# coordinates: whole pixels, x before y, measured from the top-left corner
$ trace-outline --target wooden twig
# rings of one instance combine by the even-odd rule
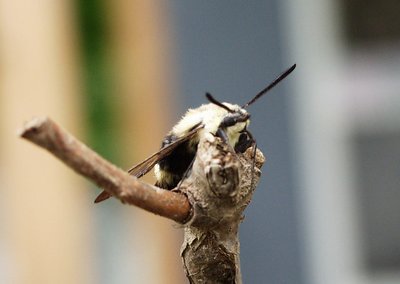
[[[250,202],[261,173],[260,169],[265,160],[261,151],[257,150],[254,158],[252,148],[247,149],[244,154],[239,154],[232,153],[230,148],[218,138],[208,133],[203,136],[199,143],[196,156],[191,173],[182,183],[178,192],[164,190],[140,181],[105,160],[56,124],[48,118],[38,118],[32,120],[25,125],[20,134],[24,138],[48,150],[81,175],[86,176],[102,188],[124,203],[135,205],[146,210],[173,220],[184,225],[184,240],[181,251],[184,269],[190,283],[242,283],[240,270],[238,233],[244,210]]]
[[[137,206],[148,211],[173,220],[182,224],[186,222],[191,216],[191,206],[186,196],[182,194],[161,189],[141,181],[113,165],[101,157],[54,122],[48,118],[35,118],[25,124],[20,132],[20,136],[49,151],[78,173],[88,178],[122,202]]]
[[[244,154],[233,154],[230,148],[219,139],[210,134],[205,136],[200,142],[191,175],[182,184],[181,189],[188,197],[193,207],[193,216],[184,228],[184,240],[181,250],[181,254],[184,265],[184,269],[190,283],[242,283],[241,278],[239,255],[239,241],[238,236],[239,226],[243,218],[243,211],[250,202],[261,173],[260,169],[265,160],[261,152],[257,150],[255,160],[253,164],[253,148],[249,148]]]

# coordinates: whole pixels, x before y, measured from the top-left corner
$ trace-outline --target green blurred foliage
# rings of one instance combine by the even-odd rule
[[[85,91],[86,108],[85,113],[87,117],[88,133],[90,147],[108,159],[114,162],[119,161],[118,144],[118,133],[116,119],[116,111],[111,92],[112,80],[112,76],[110,60],[107,50],[108,40],[107,19],[104,6],[105,2],[101,0],[76,0],[76,7],[78,16],[81,48],[83,63]]]

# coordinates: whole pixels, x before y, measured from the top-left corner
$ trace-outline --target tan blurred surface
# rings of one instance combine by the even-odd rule
[[[7,247],[2,257],[5,261],[5,273],[0,278],[5,283],[93,283],[90,261],[92,250],[90,239],[91,228],[88,195],[84,181],[54,158],[31,144],[18,138],[15,131],[26,120],[35,115],[48,115],[77,135],[82,134],[79,80],[77,69],[76,39],[73,34],[72,8],[69,1],[40,1],[0,0],[0,89],[0,132],[1,140],[0,144],[1,220],[2,233],[0,237],[1,247]]]
[[[110,3],[111,28],[113,37],[112,42],[112,49],[115,55],[115,92],[119,99],[120,119],[122,138],[121,152],[125,154],[125,161],[129,166],[142,160],[160,148],[161,141],[171,124],[168,114],[172,111],[171,94],[174,89],[174,80],[170,62],[171,48],[167,38],[171,38],[167,16],[164,5],[160,5],[160,1],[136,1],[121,0]],[[179,255],[181,230],[174,228],[172,222],[138,209],[125,211],[131,216],[126,216],[128,221],[134,215],[134,220],[128,222],[127,227],[133,229],[130,231],[132,242],[132,254],[140,256],[140,261],[143,266],[140,274],[135,275],[134,279],[139,283],[179,283],[184,281],[182,265]],[[145,179],[154,184],[151,173]]]
[[[98,259],[105,252],[94,249],[103,249],[95,243],[105,227],[95,228],[95,217],[92,212],[99,212],[102,207],[93,208],[92,196],[85,181],[49,154],[16,136],[16,131],[25,121],[36,115],[48,115],[80,139],[85,141],[85,130],[82,69],[83,63],[79,49],[77,21],[72,3],[65,1],[54,2],[48,1],[32,2],[0,0],[0,185],[2,196],[0,200],[0,282],[25,283],[98,283],[103,261]],[[120,1],[107,3],[107,25],[111,32],[111,41],[107,47],[112,62],[114,86],[111,92],[118,110],[116,115],[121,135],[116,141],[123,141],[120,150],[127,165],[134,164],[158,149],[162,138],[170,126],[168,113],[171,109],[170,97],[174,87],[170,66],[170,44],[168,40],[168,23],[165,8],[155,1]],[[131,207],[124,207],[122,216],[124,228],[120,231],[129,242],[129,246],[117,262],[128,261],[124,270],[133,271],[129,280],[135,283],[179,283],[184,281],[179,252],[181,231],[174,227],[172,222]],[[103,273],[119,273],[117,270]]]

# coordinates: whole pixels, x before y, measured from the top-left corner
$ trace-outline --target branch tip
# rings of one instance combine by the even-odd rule
[[[187,220],[191,207],[187,197],[179,193],[167,191],[157,192],[153,186],[144,182],[134,179],[126,172],[111,164],[74,137],[64,129],[47,117],[35,117],[26,123],[18,132],[19,136],[41,147],[46,149],[78,173],[90,179],[96,184],[121,201],[139,207],[148,211],[168,218],[180,223]]]
[[[27,138],[38,133],[41,127],[42,128],[47,122],[48,124],[49,118],[45,116],[43,117],[35,117],[25,123],[21,128],[17,130],[17,135],[23,138]]]

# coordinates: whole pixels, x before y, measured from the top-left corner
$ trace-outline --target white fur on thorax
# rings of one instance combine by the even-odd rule
[[[172,132],[179,137],[187,133],[189,129],[195,125],[200,122],[204,124],[204,128],[199,131],[199,138],[205,132],[216,134],[219,126],[224,117],[228,115],[228,111],[221,107],[211,103],[202,105],[198,108],[194,109],[189,109],[179,122],[174,126]],[[243,130],[244,127],[248,125],[250,121],[248,121],[235,124],[235,125],[228,127],[226,131],[229,140],[229,144],[233,147],[235,146],[238,140],[240,135],[239,131]],[[246,114],[246,110],[240,108],[240,106],[227,103],[222,103],[231,109],[235,111],[239,109]]]

